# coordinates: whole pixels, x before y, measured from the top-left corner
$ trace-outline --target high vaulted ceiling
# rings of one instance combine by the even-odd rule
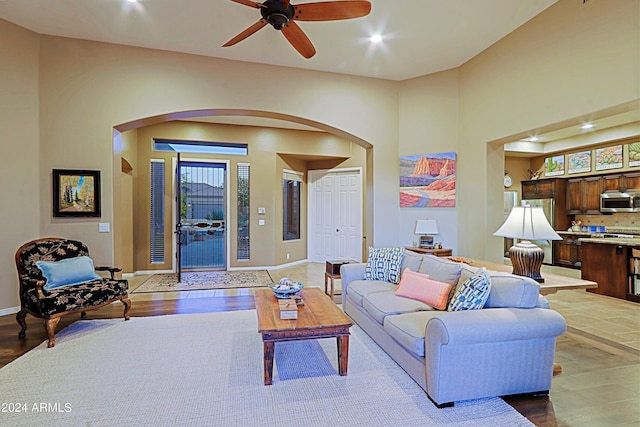
[[[372,10],[368,16],[350,20],[326,22],[298,22],[318,52],[309,60],[297,53],[280,33],[269,25],[233,47],[221,47],[224,43],[259,20],[259,10],[227,0],[140,0],[136,3],[125,0],[0,0],[0,17],[37,33],[121,44],[245,61],[394,80],[402,80],[458,67],[552,5],[558,0],[371,0]],[[367,39],[376,32],[384,36],[381,43],[374,45]],[[292,4],[308,3],[308,0],[293,0]]]
[[[260,19],[259,10],[228,0],[139,0],[135,3],[128,0],[0,0],[0,18],[14,23],[38,33],[180,52],[251,62],[393,80],[403,80],[458,67],[554,4],[559,0],[371,0],[372,8],[369,16],[343,21],[298,23],[313,43],[318,53],[310,59],[304,59],[279,32],[268,26],[232,47],[221,46]],[[633,123],[632,134],[638,134],[640,109],[637,103],[618,111],[604,112],[598,117],[587,117],[547,129],[534,129],[504,142],[507,153],[527,157],[543,154],[552,147],[552,141],[576,137],[586,133],[578,127],[584,120],[596,123],[595,132]],[[276,120],[245,117],[200,117],[197,121],[259,126],[317,130],[293,123]],[[531,135],[539,136],[539,142],[524,144],[517,141]],[[383,41],[373,45],[368,38],[375,33],[382,34]],[[291,0],[292,4],[310,3],[310,0]],[[578,138],[576,144],[585,144],[584,138]]]

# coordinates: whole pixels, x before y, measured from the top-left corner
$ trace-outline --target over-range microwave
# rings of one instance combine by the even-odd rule
[[[600,197],[600,212],[640,212],[640,192],[612,192],[610,193],[603,193]]]

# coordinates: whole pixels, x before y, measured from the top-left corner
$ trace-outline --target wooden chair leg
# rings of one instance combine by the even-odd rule
[[[16,319],[18,324],[21,326],[21,330],[18,335],[19,339],[24,339],[26,334],[27,325],[26,320],[27,312],[23,310],[20,310],[16,315]]]
[[[130,318],[129,314],[128,313],[131,307],[131,302],[129,298],[127,298],[121,300],[125,307],[124,310],[124,316],[125,320],[129,320]]]
[[[45,319],[45,329],[48,335],[48,348],[51,348],[55,346],[55,337],[54,339],[55,331],[56,327],[60,320],[60,316],[55,318]]]
[[[86,312],[87,311],[82,311],[81,314],[81,320],[85,320],[87,315]]]

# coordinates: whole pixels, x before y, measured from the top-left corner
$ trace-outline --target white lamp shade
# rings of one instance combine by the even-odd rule
[[[428,220],[417,220],[415,229],[414,233],[420,235],[435,235],[439,234],[436,220],[432,220],[426,219]]]
[[[526,206],[514,206],[505,222],[493,235],[497,236],[527,240],[563,240],[553,229],[546,218],[542,207],[533,207],[528,205]]]

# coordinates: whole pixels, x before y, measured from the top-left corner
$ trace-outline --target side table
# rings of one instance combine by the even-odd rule
[[[406,246],[405,249],[418,253],[425,254],[429,254],[434,255],[440,257],[445,257],[452,256],[452,248],[442,248],[438,249],[432,248],[422,248],[418,247]]]
[[[329,295],[332,300],[333,300],[334,295],[341,295],[341,293],[335,293],[334,290],[334,280],[336,279],[340,279],[341,277],[338,273],[338,275],[331,274],[325,271],[324,276],[325,277],[324,290],[325,294]],[[331,285],[328,287],[329,283]]]
[[[334,295],[343,295],[340,293],[334,293],[334,280],[341,278],[340,273],[340,265],[347,264],[351,261],[347,260],[327,260],[326,263],[326,269],[324,275],[324,292],[333,300]]]

